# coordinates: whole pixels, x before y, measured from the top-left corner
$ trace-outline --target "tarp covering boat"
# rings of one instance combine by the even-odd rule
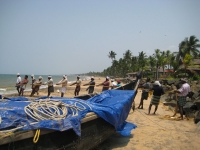
[[[24,99],[17,98],[8,100],[8,101],[0,103],[0,114],[1,120],[0,127],[0,131],[10,130],[11,129],[16,128],[19,130],[45,129],[49,129],[63,131],[73,129],[77,135],[81,136],[81,119],[85,117],[88,112],[93,112],[114,126],[116,130],[122,134],[122,135],[126,136],[130,135],[130,131],[134,128],[137,128],[135,124],[125,122],[131,108],[132,103],[134,99],[136,93],[135,91],[113,90],[109,90],[103,92],[100,94],[93,97],[86,101],[79,99],[74,98],[70,99],[53,97],[49,99],[55,101],[60,101],[66,104],[70,105],[75,106],[82,109],[78,109],[78,115],[72,115],[75,113],[69,108],[67,108],[68,112],[67,116],[63,119],[59,120],[42,120],[38,122],[29,116],[25,113],[24,109],[27,105],[31,104],[31,101],[24,101]]]

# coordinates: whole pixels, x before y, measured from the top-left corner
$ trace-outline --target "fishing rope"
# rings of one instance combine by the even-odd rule
[[[166,131],[165,127],[162,126],[156,123],[152,120],[143,114],[139,111],[139,110],[135,109],[146,118],[155,124],[161,127],[161,129],[162,127],[164,131],[165,130]]]
[[[68,110],[69,109],[71,110],[72,116],[78,116],[78,111],[82,111],[86,110],[86,105],[91,111],[92,109],[90,105],[86,103],[81,101],[75,100],[75,102],[72,106],[72,104],[67,104],[61,101],[57,101],[48,99],[46,100],[41,100],[32,102],[24,108],[25,113],[30,117],[36,121],[29,124],[32,125],[37,124],[39,121],[44,120],[60,120],[66,118],[69,113]],[[0,131],[0,135],[1,133],[4,135],[8,134],[15,131],[23,128],[27,126],[28,125],[22,125],[24,126],[19,126],[15,128],[7,130]],[[1,120],[2,122],[2,118],[0,118]]]
[[[46,120],[60,120],[66,118],[68,114],[68,107],[72,112],[72,116],[78,116],[78,111],[82,111],[86,110],[86,105],[88,106],[90,110],[92,110],[91,106],[90,106],[86,103],[78,101],[75,101],[74,105],[70,104],[67,104],[61,101],[57,101],[48,99],[46,100],[41,100],[33,102],[26,106],[24,109],[25,112],[28,116],[37,121]]]

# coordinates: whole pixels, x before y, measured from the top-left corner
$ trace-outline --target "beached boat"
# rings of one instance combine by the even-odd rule
[[[34,129],[30,130],[18,130],[14,132],[7,132],[4,134],[0,134],[0,150],[5,150],[9,149],[22,150],[32,149],[45,150],[57,150],[66,149],[73,150],[78,149],[85,150],[94,148],[110,136],[116,131],[116,127],[108,122],[110,121],[104,119],[106,118],[101,118],[97,111],[95,112],[88,112],[85,117],[81,119],[81,128],[80,132],[81,136],[78,136],[74,131],[74,129],[70,129],[65,131],[57,131],[48,129],[44,129],[40,128],[40,133],[38,141],[34,138],[38,130]],[[134,99],[137,93],[138,83],[139,85],[140,80],[136,80],[124,85],[111,91],[119,90],[120,91],[124,90],[130,93],[134,93],[133,96],[126,105],[126,110],[129,114],[130,108],[134,109]],[[86,101],[96,95],[82,95],[75,98],[81,99]],[[125,121],[127,116],[122,120]],[[35,144],[33,141],[33,138],[35,140]],[[121,115],[123,116],[124,111]],[[111,115],[107,118],[112,117]]]

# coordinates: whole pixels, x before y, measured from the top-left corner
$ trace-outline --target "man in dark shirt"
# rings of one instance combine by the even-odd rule
[[[163,96],[164,92],[164,91],[160,83],[158,82],[160,81],[155,81],[154,86],[151,90],[155,91],[153,92],[153,96],[150,103],[149,107],[148,116],[150,113],[152,105],[155,105],[155,110],[153,114],[155,114],[157,110],[159,102],[160,102],[160,98],[162,94]]]
[[[138,105],[138,109],[143,109],[143,100],[146,99],[147,101],[148,97],[148,94],[151,87],[150,78],[147,78],[146,83],[143,84],[142,87],[143,88],[141,97],[139,107]]]
[[[82,85],[84,86],[89,85],[89,87],[85,90],[88,90],[88,94],[92,94],[93,93],[95,84],[94,77],[92,75],[91,80],[89,83]]]
[[[96,86],[104,85],[103,86],[102,91],[108,90],[110,86],[109,77],[106,77],[106,80],[102,83]]]

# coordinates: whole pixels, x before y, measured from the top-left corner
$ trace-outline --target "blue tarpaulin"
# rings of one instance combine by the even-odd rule
[[[86,101],[84,100],[74,98],[70,99],[55,97],[49,98],[52,100],[59,100],[67,104],[75,105],[73,104],[77,101],[80,105],[80,107],[84,106],[85,110],[79,111],[78,116],[72,116],[72,112],[68,109],[69,113],[65,119],[59,120],[45,120],[37,122],[33,119],[28,116],[27,115],[24,110],[24,107],[31,103],[30,101],[25,101],[24,102],[25,98],[20,97],[12,99],[12,98],[5,102],[0,102],[0,116],[2,120],[0,124],[0,130],[6,130],[18,127],[20,127],[20,130],[45,129],[49,129],[63,131],[71,129],[75,131],[77,135],[81,136],[81,129],[80,127],[81,123],[81,119],[85,117],[88,112],[93,112],[106,121],[113,125],[118,132],[125,136],[128,136],[133,128],[136,128],[136,124],[128,123],[125,121],[128,116],[130,110],[136,93],[135,91],[117,90],[110,90],[102,92],[102,93],[91,98]],[[45,98],[47,97],[42,97]]]

